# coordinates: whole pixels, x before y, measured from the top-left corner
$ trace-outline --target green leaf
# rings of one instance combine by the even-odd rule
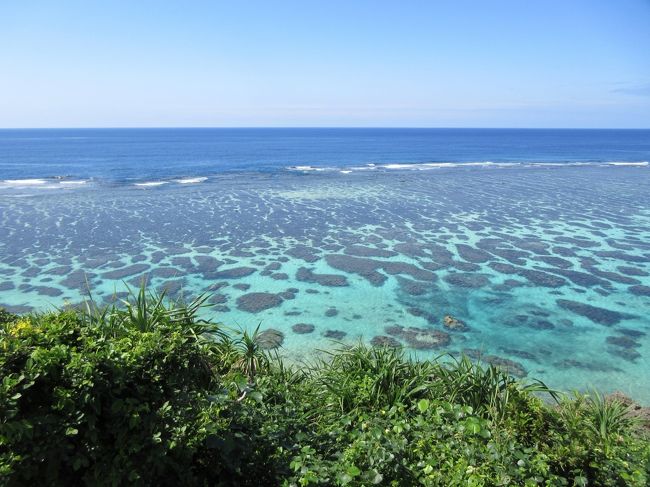
[[[351,465],[346,469],[346,473],[352,477],[355,477],[360,475],[361,473],[360,469],[353,465]]]
[[[487,429],[481,429],[480,434],[481,437],[487,439],[491,438],[491,432]]]
[[[373,470],[373,473],[371,477],[371,480],[374,485],[380,484],[383,480],[383,475],[381,474],[375,470]]]
[[[250,397],[255,401],[259,403],[262,403],[263,399],[263,396],[261,392],[257,391],[253,391],[248,394],[249,398]]]
[[[478,434],[481,430],[481,426],[479,420],[475,418],[468,418],[465,422],[465,426],[468,431],[473,434]]]
[[[426,412],[428,409],[430,404],[429,400],[425,399],[421,399],[417,404],[418,410],[422,413]]]

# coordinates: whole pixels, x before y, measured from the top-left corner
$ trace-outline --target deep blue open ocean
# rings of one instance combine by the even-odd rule
[[[18,313],[80,303],[91,292],[96,301],[111,303],[143,280],[175,298],[209,292],[211,307],[204,312],[232,328],[261,326],[282,355],[293,361],[307,360],[340,342],[400,346],[415,357],[435,357],[445,352],[503,366],[518,377],[537,378],[561,389],[597,387],[605,391],[620,390],[650,405],[650,130],[324,129],[46,129],[40,130],[0,130],[0,305]]]
[[[0,179],[16,179],[67,176],[77,178],[98,178],[115,181],[162,179],[187,176],[204,176],[222,172],[245,171],[274,172],[292,166],[339,167],[374,164],[469,162],[526,163],[570,163],[642,162],[650,159],[650,131],[644,130],[414,129],[207,129],[114,129],[0,130]]]

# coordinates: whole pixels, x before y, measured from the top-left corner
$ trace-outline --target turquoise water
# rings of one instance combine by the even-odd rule
[[[280,353],[295,360],[308,359],[319,350],[333,347],[332,337],[347,343],[395,340],[418,357],[434,357],[444,352],[465,353],[508,366],[515,374],[540,379],[560,389],[597,387],[607,391],[620,390],[650,404],[650,168],[643,165],[480,165],[472,166],[438,165],[317,171],[307,167],[291,171],[220,174],[144,186],[92,182],[61,186],[61,181],[6,183],[0,190],[0,304],[19,312],[82,301],[87,280],[97,300],[109,301],[115,292],[124,292],[124,283],[136,286],[145,275],[156,288],[167,288],[173,296],[212,292],[210,315],[232,326],[272,328],[285,334]],[[462,330],[444,327],[443,316],[451,315],[467,324]]]

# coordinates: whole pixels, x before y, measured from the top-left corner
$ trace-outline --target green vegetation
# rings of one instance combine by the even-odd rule
[[[310,366],[292,368],[261,350],[256,342],[257,333],[225,334],[224,328],[197,318],[203,297],[189,304],[169,303],[161,296],[148,296],[143,289],[120,307],[99,308],[90,303],[86,308],[19,317],[0,311],[0,485],[209,485],[224,486],[269,485],[465,485],[647,485],[650,474],[650,444],[620,402],[594,394],[569,397],[552,394],[558,401],[548,406],[538,395],[549,393],[541,383],[525,385],[492,366],[484,367],[466,359],[412,363],[399,350],[359,346],[339,350]]]

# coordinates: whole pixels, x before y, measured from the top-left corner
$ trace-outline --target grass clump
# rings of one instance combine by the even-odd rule
[[[0,483],[4,485],[196,485],[238,486],[375,485],[647,485],[650,473],[650,447],[623,404],[595,394],[558,397],[557,405],[549,406],[534,393],[548,390],[541,383],[523,384],[492,365],[485,367],[466,359],[411,362],[397,349],[356,346],[331,352],[329,359],[295,369],[263,351],[257,344],[257,332],[235,335],[197,317],[205,298],[179,304],[141,290],[119,306],[71,310],[17,317],[0,310]]]

